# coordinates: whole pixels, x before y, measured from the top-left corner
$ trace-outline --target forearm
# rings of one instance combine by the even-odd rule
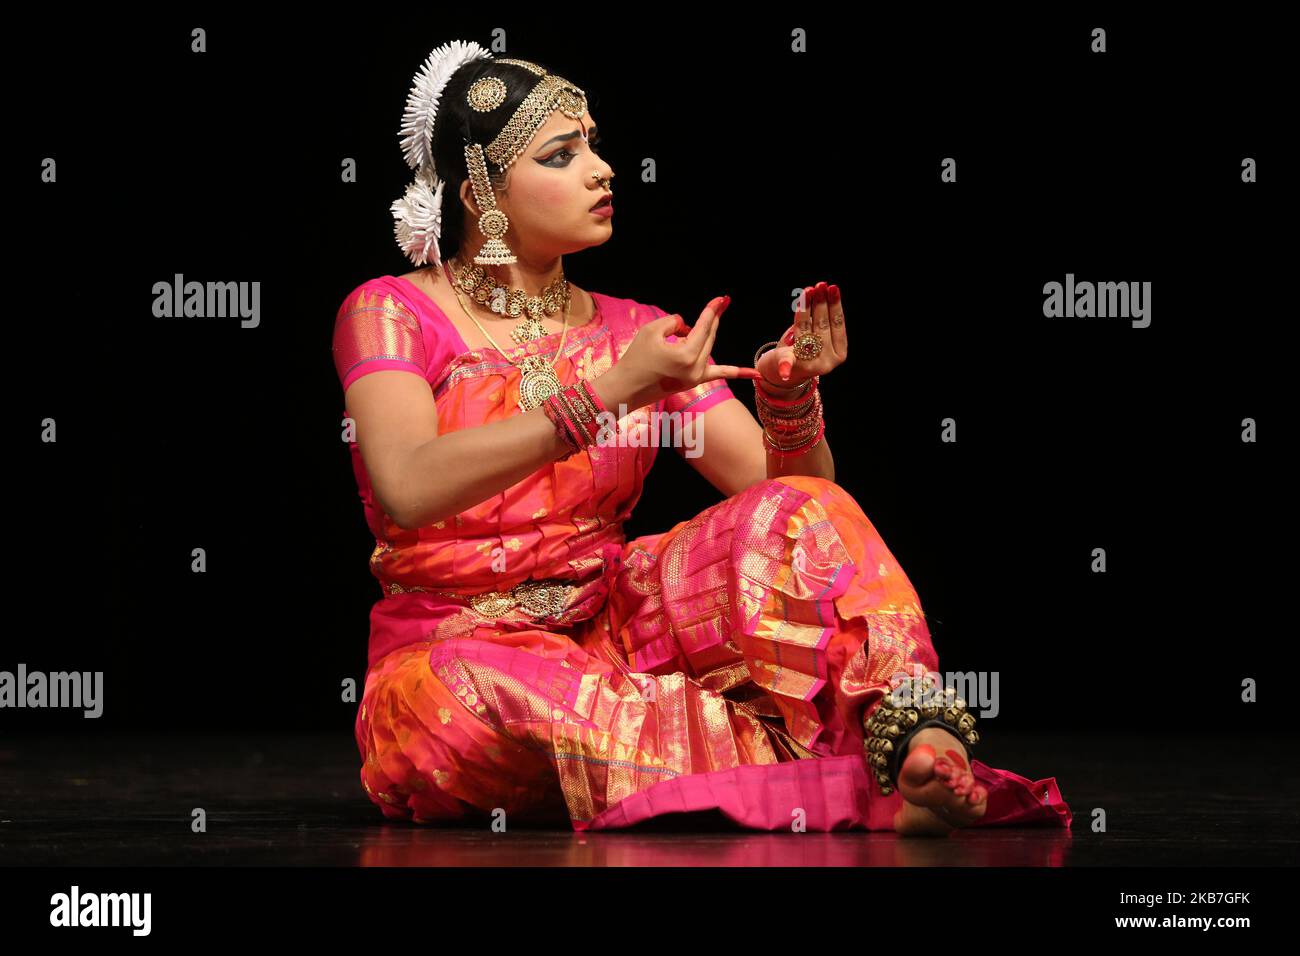
[[[785,475],[805,475],[825,478],[831,481],[835,481],[835,471],[833,458],[824,435],[820,441],[810,450],[798,456],[781,455],[767,450],[767,478],[773,478]]]
[[[404,466],[403,515],[394,517],[403,528],[418,528],[457,515],[523,480],[548,464],[565,456],[571,450],[540,406],[520,415],[438,436],[412,450]],[[633,396],[615,373],[616,367],[590,381],[593,389],[605,408],[616,409],[620,402],[629,403]]]

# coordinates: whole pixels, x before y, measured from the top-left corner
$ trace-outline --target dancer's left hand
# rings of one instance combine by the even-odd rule
[[[793,324],[781,338],[782,345],[763,354],[755,366],[767,383],[778,389],[790,389],[815,376],[824,375],[844,362],[847,356],[847,341],[845,319],[838,287],[821,281],[816,286],[805,288],[804,303],[806,309],[796,311]],[[804,332],[810,332],[821,338],[822,346],[820,354],[814,359],[797,359],[791,343]]]

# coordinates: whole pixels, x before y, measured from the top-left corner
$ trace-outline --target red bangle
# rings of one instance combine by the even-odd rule
[[[806,443],[791,449],[782,449],[773,445],[765,429],[763,433],[764,444],[769,451],[782,457],[797,457],[808,452],[819,443],[824,435],[825,425],[824,419],[819,425],[817,431]]]
[[[576,429],[584,446],[596,443],[597,437],[597,425],[594,419],[596,413],[586,402],[583,394],[578,385],[571,385],[562,387],[559,394],[562,406],[566,409],[571,426]]]
[[[583,443],[579,434],[575,433],[567,415],[558,400],[558,396],[550,396],[542,405],[545,414],[555,427],[557,433],[570,449],[569,453],[559,460],[565,460],[581,449]]]
[[[603,413],[609,411],[595,392],[593,387],[587,379],[583,379],[578,383],[588,397],[592,404],[597,409],[598,413]]]
[[[594,412],[593,420],[590,426],[593,432],[592,439],[593,443],[597,442],[602,427],[601,416],[607,414],[612,415],[596,393],[588,380],[584,379],[579,381],[579,386]]]

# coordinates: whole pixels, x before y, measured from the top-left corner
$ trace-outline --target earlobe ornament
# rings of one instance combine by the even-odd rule
[[[470,143],[465,148],[465,157],[476,202],[482,212],[478,222],[478,227],[487,240],[472,261],[479,265],[492,265],[511,264],[517,262],[517,258],[502,239],[508,229],[509,219],[496,205],[495,196],[489,181],[482,147],[476,143]]]

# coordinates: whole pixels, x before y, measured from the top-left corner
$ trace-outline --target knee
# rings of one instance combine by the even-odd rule
[[[816,497],[827,494],[848,494],[842,487],[832,480],[823,477],[803,475],[784,475],[765,480],[768,485],[779,483],[796,488]]]
[[[853,496],[835,481],[823,477],[800,475],[787,475],[768,479],[762,485],[765,494],[779,493],[784,489],[793,489],[796,494],[807,496],[799,502],[799,511],[807,523],[831,529],[845,551],[861,566],[875,569],[884,561],[892,567],[895,563],[876,528]]]
[[[768,479],[761,484],[765,493],[780,492],[786,489],[793,489],[817,503],[836,524],[845,518],[857,520],[865,517],[855,499],[841,486],[834,481],[823,477],[802,475],[786,475]]]

